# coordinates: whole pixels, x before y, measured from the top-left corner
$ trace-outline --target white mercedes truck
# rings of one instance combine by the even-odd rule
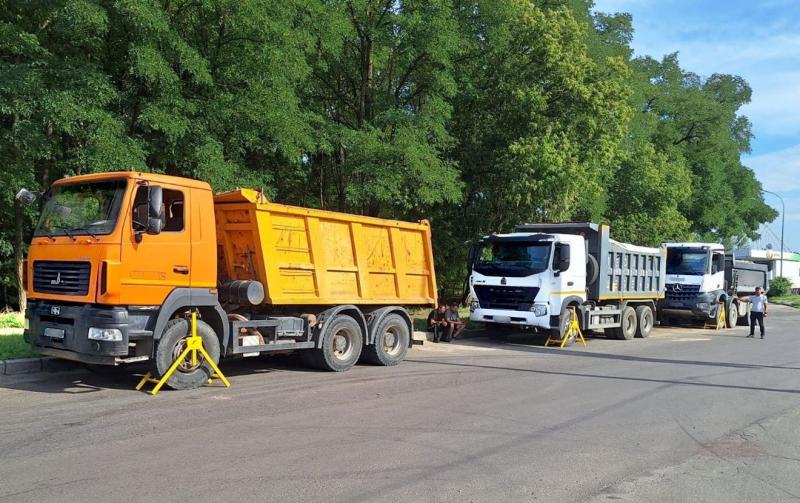
[[[674,318],[688,318],[718,325],[723,312],[726,313],[726,326],[731,329],[738,323],[746,324],[750,305],[741,298],[753,294],[756,287],[760,287],[766,291],[768,287],[768,275],[767,266],[734,259],[733,255],[727,255],[723,245],[718,243],[705,243],[683,242],[663,244],[667,251],[667,273],[665,297],[659,305],[662,322],[669,323]]]
[[[611,239],[608,225],[591,223],[558,223],[554,224],[526,224],[517,226],[514,233],[487,235],[472,247],[469,260],[470,274],[468,285],[472,321],[485,323],[488,329],[506,327],[531,328],[540,331],[558,332],[563,338],[575,311],[583,331],[601,329],[612,338],[625,339],[649,336],[656,318],[657,303],[664,295],[666,257],[664,249],[638,246],[618,242]]]

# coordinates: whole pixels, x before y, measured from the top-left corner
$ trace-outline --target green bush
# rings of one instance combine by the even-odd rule
[[[777,277],[770,281],[769,290],[769,296],[783,296],[787,295],[791,293],[792,285],[790,280],[784,277]]]

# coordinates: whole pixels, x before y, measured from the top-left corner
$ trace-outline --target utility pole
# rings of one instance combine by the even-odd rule
[[[784,246],[785,204],[783,198],[779,195],[777,193],[765,190],[762,189],[762,192],[774,195],[780,200],[782,206],[781,215],[781,239],[780,250],[781,254],[780,261],[780,276],[783,277]]]

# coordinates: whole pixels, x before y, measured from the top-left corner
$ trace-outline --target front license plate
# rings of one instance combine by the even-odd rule
[[[63,329],[49,328],[45,328],[44,332],[44,336],[55,339],[63,339],[65,336],[65,332]]]

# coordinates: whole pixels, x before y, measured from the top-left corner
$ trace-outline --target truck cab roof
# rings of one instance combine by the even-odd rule
[[[70,177],[62,178],[53,183],[54,186],[76,183],[121,179],[129,179],[144,180],[156,183],[163,183],[199,189],[211,190],[210,185],[206,182],[183,177],[179,177],[161,174],[136,171],[119,171],[115,172],[91,173]]]
[[[724,251],[724,246],[719,243],[713,243],[691,242],[669,242],[663,244],[668,248],[698,248],[714,250]]]

